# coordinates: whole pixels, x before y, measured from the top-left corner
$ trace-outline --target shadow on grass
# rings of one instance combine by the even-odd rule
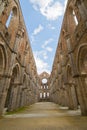
[[[21,113],[30,108],[28,107],[30,106],[24,106],[26,107],[22,107],[12,111],[8,111],[4,114],[6,115],[10,115],[13,114]]]

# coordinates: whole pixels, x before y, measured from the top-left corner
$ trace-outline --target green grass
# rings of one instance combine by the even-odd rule
[[[29,107],[26,106],[24,107],[22,107],[12,111],[6,112],[6,115],[8,115],[20,113],[27,109]]]

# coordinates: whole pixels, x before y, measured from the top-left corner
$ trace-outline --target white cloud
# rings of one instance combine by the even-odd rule
[[[43,43],[42,48],[44,48],[44,50],[46,46],[54,40],[51,38],[47,40],[46,40],[44,44]]]
[[[38,57],[42,56],[44,60],[48,59],[47,52],[46,50],[43,50],[39,51],[35,51],[34,53],[36,57]]]
[[[52,52],[54,50],[50,47],[46,47],[46,49],[47,51]]]
[[[31,36],[31,43],[34,43],[35,42],[35,38],[32,34]]]
[[[57,1],[55,3],[54,0],[31,0],[29,1],[33,4],[33,8],[36,10],[41,11],[39,12],[49,20],[55,20],[64,13],[64,5],[61,3]]]
[[[47,52],[45,50],[43,53],[43,57],[45,60],[48,59]]]
[[[41,24],[34,30],[33,35],[37,35],[39,33],[43,30],[43,26]]]
[[[64,9],[61,3],[57,2],[54,3],[54,4],[45,8],[41,8],[40,10],[42,14],[43,15],[49,20],[55,20],[60,16],[63,14],[64,10]]]
[[[43,62],[45,61],[43,60],[39,57],[40,52],[35,52],[34,55],[36,63],[38,74],[39,74],[45,71],[49,73],[50,73],[49,66],[47,62]]]
[[[54,1],[52,0],[30,0],[30,1],[32,4],[37,6],[38,8],[38,6],[42,8],[46,7],[52,2]]]
[[[47,27],[52,30],[54,30],[56,28],[50,24],[48,24]]]

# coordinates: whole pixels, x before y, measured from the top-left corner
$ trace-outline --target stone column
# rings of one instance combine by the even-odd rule
[[[68,101],[68,105],[69,109],[73,110],[74,108],[72,96],[71,91],[71,87],[68,83],[67,86],[67,91]]]
[[[0,115],[2,115],[5,105],[6,98],[7,94],[8,86],[9,88],[10,79],[10,75],[6,74],[5,74],[1,76],[0,74]]]
[[[71,110],[76,109],[78,108],[77,98],[76,97],[75,89],[73,84],[67,84],[67,88],[66,91],[67,89],[68,101],[68,105],[69,109],[73,109]]]
[[[18,88],[18,84],[17,83],[13,83],[12,85],[12,89],[10,99],[10,105],[8,106],[8,110],[11,111],[15,110],[16,108],[17,103],[16,105],[17,96]]]
[[[7,92],[2,92],[4,93],[0,93],[0,115],[2,115],[4,108],[6,98]]]
[[[24,89],[22,87],[21,95],[20,106],[23,107],[24,105]]]
[[[81,77],[77,77],[76,80],[78,87],[77,85],[77,89],[78,99],[80,104],[82,115],[85,115],[86,117],[87,113],[87,92],[85,88],[84,84],[81,79],[83,79]]]
[[[74,109],[78,109],[78,104],[77,100],[76,93],[75,85],[73,84],[71,84],[71,92],[73,103]]]
[[[16,108],[19,108],[20,106],[20,101],[22,88],[22,86],[21,84],[18,88],[17,96],[16,101]]]
[[[79,9],[80,14],[83,20],[87,20],[87,9],[84,3],[85,2],[80,0],[78,1],[77,2],[77,6]]]

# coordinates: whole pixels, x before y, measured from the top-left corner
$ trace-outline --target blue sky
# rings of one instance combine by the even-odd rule
[[[36,63],[37,69],[37,71],[39,74],[45,71],[49,73],[51,72],[54,58],[59,36],[62,22],[63,17],[66,3],[67,0],[20,0],[20,2],[24,19],[26,26],[30,41],[30,42],[33,52]]]

